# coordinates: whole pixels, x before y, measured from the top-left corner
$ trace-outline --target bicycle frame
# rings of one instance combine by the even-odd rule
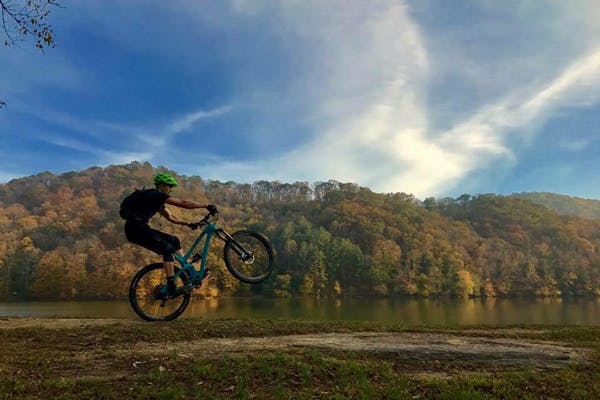
[[[174,257],[182,267],[175,275],[175,279],[184,272],[187,273],[191,281],[195,281],[203,278],[205,274],[206,270],[207,257],[211,239],[214,234],[218,229],[214,223],[207,223],[206,225],[184,256],[180,256],[174,253]],[[201,258],[200,268],[198,271],[192,263],[188,261],[203,239],[205,239],[204,245],[200,254]]]
[[[199,282],[205,277],[207,268],[207,258],[212,237],[216,234],[216,236],[225,242],[228,240],[232,239],[231,236],[218,227],[215,222],[203,221],[199,223],[205,226],[186,253],[182,257],[174,253],[174,257],[182,267],[174,276],[176,278],[183,273],[187,273],[191,283],[195,284]],[[205,241],[200,255],[201,262],[199,271],[194,265],[194,264],[188,261],[192,256],[204,238]]]

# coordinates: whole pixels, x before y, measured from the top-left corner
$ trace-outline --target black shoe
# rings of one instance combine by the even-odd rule
[[[174,281],[174,277],[172,276],[168,276],[166,277],[167,287],[167,294],[168,298],[171,298],[175,296],[176,294],[176,285]]]
[[[154,290],[153,294],[155,299],[158,300],[164,300],[168,297],[163,292],[163,289],[164,285],[157,285]]]
[[[192,289],[191,285],[186,285],[182,286],[173,288],[168,288],[168,293],[167,295],[169,299],[171,299],[177,297],[181,295],[186,295],[190,293]]]

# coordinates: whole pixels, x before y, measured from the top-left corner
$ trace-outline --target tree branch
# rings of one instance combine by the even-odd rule
[[[20,6],[11,0],[0,0],[1,25],[6,38],[4,42],[5,46],[15,45],[17,43],[19,34],[26,38],[33,37],[35,41],[35,47],[44,53],[44,47],[54,47],[54,40],[53,31],[51,25],[46,22],[47,18],[51,11],[48,7],[61,7],[56,0],[21,0]],[[0,109],[6,107],[6,102],[0,99]]]
[[[45,22],[46,19],[50,13],[48,6],[53,6],[60,7],[56,0],[27,0],[25,4],[19,9],[16,5],[6,0],[0,0],[0,8],[2,16],[2,28],[7,38],[5,45],[15,44],[17,40],[13,33],[20,33],[21,35],[34,37],[36,41],[35,47],[43,51],[44,46],[49,47],[54,47],[53,33],[51,25]],[[12,20],[12,23],[8,22]]]

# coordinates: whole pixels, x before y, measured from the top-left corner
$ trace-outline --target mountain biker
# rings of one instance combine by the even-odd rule
[[[174,253],[183,256],[179,239],[175,236],[151,228],[147,222],[158,212],[163,217],[170,222],[179,225],[184,225],[194,229],[198,228],[196,224],[183,221],[172,215],[164,205],[167,204],[186,209],[193,209],[204,208],[213,214],[217,212],[217,208],[211,204],[205,204],[195,201],[178,199],[170,196],[171,190],[179,184],[169,173],[159,173],[154,178],[155,189],[142,190],[131,204],[131,213],[125,223],[125,234],[128,241],[141,246],[162,256],[164,269],[168,288],[168,296],[173,296],[177,294],[177,288],[174,282]]]

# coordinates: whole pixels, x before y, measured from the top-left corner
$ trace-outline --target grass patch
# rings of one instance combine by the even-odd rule
[[[547,369],[519,367],[512,368],[424,358],[414,359],[365,351],[344,351],[298,348],[275,351],[192,353],[169,347],[180,341],[200,342],[206,338],[254,337],[333,332],[407,332],[406,327],[396,325],[342,322],[254,321],[221,320],[193,321],[180,320],[169,323],[150,324],[127,321],[102,325],[82,325],[65,328],[32,326],[12,329],[6,326],[0,331],[3,338],[3,354],[0,360],[0,399],[208,399],[236,398],[241,399],[350,399],[540,399],[544,398],[577,399],[600,398],[600,350],[599,345],[600,327],[520,327],[496,329],[487,326],[466,329],[433,327],[413,328],[409,332],[438,332],[455,335],[565,342],[572,346],[591,348],[592,362],[559,369]],[[137,343],[155,349],[170,349],[165,351],[143,353],[130,351]]]

